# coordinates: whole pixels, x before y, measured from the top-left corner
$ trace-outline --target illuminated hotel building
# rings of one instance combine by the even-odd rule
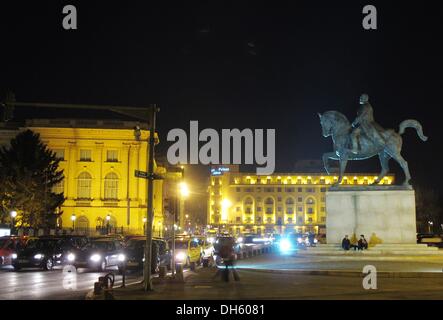
[[[213,167],[211,171],[208,202],[208,224],[213,227],[228,231],[234,234],[240,234],[246,232],[252,232],[261,234],[273,232],[281,233],[288,232],[306,232],[325,233],[326,220],[327,216],[325,200],[326,190],[337,180],[339,176],[329,176],[323,173],[308,172],[275,173],[269,176],[257,176],[256,174],[239,172],[238,166],[227,166]],[[371,184],[377,177],[373,174],[354,174],[348,173],[343,180],[342,185],[362,185]],[[389,175],[382,180],[381,184],[393,184],[394,175]]]

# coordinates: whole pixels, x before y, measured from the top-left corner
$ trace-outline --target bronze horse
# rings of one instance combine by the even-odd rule
[[[338,160],[340,164],[339,169],[339,179],[333,186],[339,185],[342,181],[348,160],[363,160],[378,155],[380,160],[382,170],[373,184],[378,184],[389,171],[388,161],[392,158],[399,163],[403,170],[406,178],[403,185],[409,186],[411,177],[408,166],[408,164],[401,154],[402,144],[402,135],[406,128],[414,128],[422,141],[427,141],[428,137],[424,136],[421,124],[415,120],[406,120],[400,123],[399,129],[398,133],[391,129],[383,129],[381,132],[386,142],[384,145],[377,145],[363,133],[360,137],[360,144],[361,148],[358,153],[353,153],[350,148],[350,136],[352,127],[346,116],[337,111],[329,111],[322,114],[318,113],[322,129],[322,133],[325,138],[331,136],[334,144],[334,152],[330,152],[323,154],[323,159],[325,170],[330,174],[328,159]]]

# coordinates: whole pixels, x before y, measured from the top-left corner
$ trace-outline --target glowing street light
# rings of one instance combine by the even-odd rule
[[[71,216],[72,226],[72,230],[76,229],[75,228],[75,225],[76,215],[73,213]]]
[[[184,182],[181,182],[179,186],[180,190],[180,193],[183,198],[187,198],[188,197],[190,193],[188,185]]]
[[[11,218],[11,225],[10,230],[11,228],[11,235],[13,232],[13,230],[15,226],[15,219],[17,215],[17,212],[14,210],[10,212]]]
[[[111,217],[109,213],[106,217],[107,225],[107,234],[109,234],[110,225],[110,221]]]

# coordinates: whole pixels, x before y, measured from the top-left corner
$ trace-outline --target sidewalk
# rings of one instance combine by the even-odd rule
[[[216,270],[212,268],[203,268],[193,272],[189,272],[184,283],[176,283],[166,280],[157,280],[154,284],[154,292],[145,293],[140,284],[114,290],[115,298],[121,300],[229,300],[236,299],[240,300],[275,299],[443,299],[443,278],[439,276],[435,278],[378,277],[378,289],[369,291],[362,288],[362,275],[350,277],[337,275],[324,275],[300,274],[288,272],[276,272],[245,270],[239,270],[241,280],[237,282],[233,281],[232,276],[228,283],[222,281],[218,278],[214,279]]]

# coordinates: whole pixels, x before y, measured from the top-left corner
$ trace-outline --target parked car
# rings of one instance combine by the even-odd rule
[[[423,244],[427,244],[429,246],[435,246],[433,247],[443,248],[443,237],[439,235],[431,234],[418,234],[417,237],[417,243]]]
[[[13,254],[16,254],[18,250],[26,244],[26,241],[30,238],[26,237],[8,236],[3,236],[5,237],[0,237],[0,265],[8,265],[12,264],[12,258]]]
[[[37,268],[45,270],[52,270],[54,266],[61,265],[63,252],[61,239],[56,237],[40,237],[38,238],[32,238],[27,241],[25,246],[21,247],[12,257],[12,264],[15,271],[25,268]]]
[[[129,239],[124,249],[124,253],[126,257],[126,269],[133,270],[142,270],[144,265],[145,260],[145,256],[144,252],[146,245],[146,237],[134,237]],[[157,273],[160,266],[166,266],[170,271],[171,267],[171,254],[166,241],[162,239],[158,238],[152,238],[152,250],[151,254],[153,258],[151,262],[151,273]]]
[[[120,241],[110,238],[97,238],[95,239],[91,239],[88,244],[87,244],[81,248],[71,250],[67,256],[67,263],[77,268],[82,268],[91,269],[99,271],[105,271],[108,267],[117,266],[121,272],[126,258],[123,251],[123,247]]]
[[[185,237],[181,238],[175,238],[175,260],[176,268],[179,264],[183,264],[186,267],[190,267],[194,264],[201,265],[203,262],[202,252],[203,248],[197,238]],[[172,239],[167,243],[171,249],[173,248]]]

